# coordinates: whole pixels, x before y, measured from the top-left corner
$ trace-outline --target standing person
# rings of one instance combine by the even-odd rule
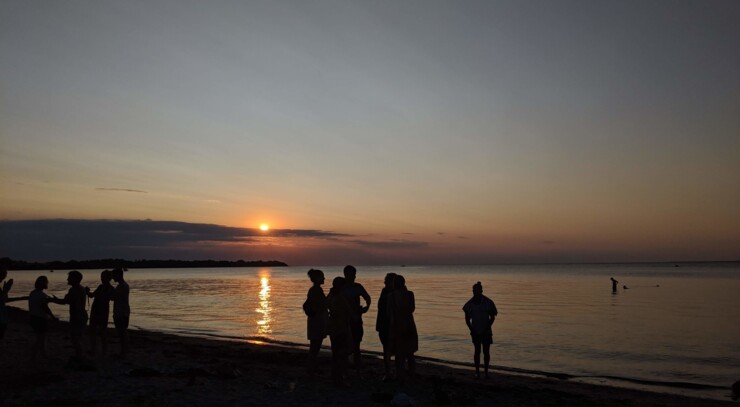
[[[127,333],[127,329],[129,325],[130,314],[129,295],[129,284],[124,280],[122,268],[115,268],[112,272],[112,278],[118,284],[115,288],[114,295],[113,317],[115,328],[119,338],[121,349],[120,356],[124,359],[127,355],[129,350],[129,346]]]
[[[310,269],[307,273],[313,285],[308,292],[304,310],[308,316],[307,321],[307,337],[310,342],[308,367],[310,373],[315,373],[317,369],[317,358],[323,341],[327,334],[327,324],[329,318],[327,304],[327,299],[321,287],[325,281],[324,273],[320,270],[314,269]]]
[[[387,273],[384,280],[384,287],[381,292],[378,301],[378,308],[376,322],[376,330],[378,333],[383,349],[383,359],[385,371],[385,375],[382,381],[386,381],[390,379],[390,359],[392,355],[389,339],[390,317],[388,310],[388,298],[393,289],[393,285],[396,274],[394,273]]]
[[[470,331],[471,338],[474,345],[474,360],[476,371],[476,378],[480,378],[480,355],[482,347],[484,357],[485,378],[489,377],[488,373],[490,361],[490,347],[492,343],[492,326],[498,313],[494,302],[489,298],[483,295],[482,283],[478,282],[473,287],[473,297],[464,305],[463,310],[465,314],[465,321]]]
[[[343,290],[345,296],[349,304],[351,313],[350,324],[352,337],[351,352],[354,356],[354,362],[355,368],[359,368],[361,361],[361,353],[360,346],[364,333],[362,315],[368,311],[371,303],[371,299],[364,287],[360,284],[355,282],[356,276],[356,268],[351,265],[346,265],[343,271],[345,277],[346,283]],[[364,299],[366,304],[363,308],[360,302],[360,298]]]
[[[35,361],[36,354],[40,352],[42,357],[46,358],[45,346],[46,338],[46,333],[48,329],[48,319],[57,320],[50,309],[48,305],[51,299],[44,291],[48,288],[48,279],[44,276],[40,276],[35,280],[34,289],[28,296],[28,302],[30,318],[30,324],[35,334],[36,338],[35,342],[32,347],[31,357],[31,361]]]
[[[2,285],[0,288],[0,340],[4,339],[4,334],[7,327],[8,321],[7,311],[5,305],[6,303],[28,299],[28,297],[15,297],[13,298],[9,297],[9,293],[13,285],[13,279],[5,280],[7,276],[7,269],[0,266],[0,281],[2,281]]]
[[[81,285],[83,276],[78,270],[73,270],[68,273],[67,281],[70,288],[68,292],[64,298],[60,300],[55,298],[50,301],[59,304],[65,304],[69,305],[69,309],[70,321],[69,319],[71,341],[75,350],[75,355],[79,358],[83,357],[82,348],[82,339],[88,320],[88,315],[85,308],[86,304],[86,294],[85,290]]]
[[[612,277],[611,276],[612,288],[612,292],[615,293],[617,292],[618,283],[619,282]]]
[[[351,351],[352,341],[350,324],[351,316],[351,310],[346,297],[343,292],[346,282],[344,278],[340,277],[336,277],[333,281],[332,287],[327,298],[327,302],[329,311],[329,332],[331,344],[332,356],[332,376],[335,386],[347,387],[346,379],[348,367],[348,357]]]
[[[100,273],[101,283],[94,292],[90,291],[89,287],[85,287],[87,297],[94,298],[90,312],[90,324],[89,328],[90,342],[90,353],[95,355],[97,345],[96,336],[100,336],[102,356],[107,354],[107,329],[108,325],[110,308],[109,303],[113,298],[115,290],[111,283],[112,274],[108,269]]]
[[[418,335],[413,315],[415,308],[415,300],[414,293],[408,290],[405,283],[405,277],[398,275],[394,277],[393,286],[393,291],[389,294],[388,307],[388,313],[390,317],[389,334],[392,350],[395,354],[396,373],[400,382],[403,383],[407,375],[413,375],[415,368],[415,357],[414,353],[418,350]]]

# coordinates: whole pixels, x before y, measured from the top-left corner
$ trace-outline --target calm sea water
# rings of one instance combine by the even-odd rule
[[[668,382],[683,382],[726,387],[740,378],[740,263],[714,264],[651,265],[537,265],[386,267],[358,267],[358,279],[376,301],[382,286],[383,276],[389,271],[403,274],[417,301],[415,316],[420,340],[418,355],[458,362],[471,362],[472,350],[461,308],[471,296],[471,287],[477,280],[482,282],[485,294],[496,302],[499,314],[494,326],[493,365],[590,377],[615,377]],[[126,275],[131,287],[132,326],[179,333],[306,343],[306,321],[301,305],[310,286],[305,267],[282,268],[156,269],[130,270]],[[9,276],[16,280],[14,295],[30,291],[36,276],[43,274],[50,278],[50,294],[63,295],[66,288],[66,272],[11,271]],[[374,329],[377,306],[375,302],[365,317],[364,349],[380,351],[381,347]],[[84,270],[83,284],[93,288],[99,284],[99,270]],[[327,294],[333,277],[341,275],[341,267],[325,267]],[[613,295],[609,279],[611,275],[620,281],[620,290]],[[66,311],[61,306],[51,305],[56,314],[66,317]]]

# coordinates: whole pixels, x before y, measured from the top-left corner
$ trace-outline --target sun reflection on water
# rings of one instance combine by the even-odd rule
[[[255,311],[259,314],[259,318],[256,322],[257,326],[257,335],[267,335],[271,333],[271,316],[272,310],[270,300],[270,275],[269,271],[260,272],[260,278],[261,288],[259,294],[259,306]]]

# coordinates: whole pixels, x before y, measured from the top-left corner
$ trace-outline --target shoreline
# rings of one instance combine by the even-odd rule
[[[333,387],[330,377],[330,352],[322,351],[319,359],[320,375],[307,375],[305,367],[307,352],[300,344],[253,343],[243,339],[215,339],[146,330],[130,330],[131,353],[126,360],[100,356],[87,358],[81,364],[69,361],[72,351],[65,322],[51,323],[47,347],[48,358],[32,365],[27,362],[33,337],[26,311],[8,306],[10,322],[2,343],[3,367],[0,377],[0,406],[55,404],[83,406],[164,405],[227,405],[336,406],[340,405],[373,406],[389,405],[391,399],[402,392],[414,401],[416,406],[439,405],[475,405],[518,406],[522,405],[683,406],[733,406],[728,386],[725,401],[573,381],[554,377],[534,377],[530,375],[493,369],[490,380],[475,380],[471,368],[452,366],[422,357],[418,360],[416,377],[405,385],[380,381],[383,374],[382,362],[372,353],[365,353],[364,364],[359,370],[350,369],[350,388]],[[109,352],[116,353],[119,345],[114,330],[109,328]]]

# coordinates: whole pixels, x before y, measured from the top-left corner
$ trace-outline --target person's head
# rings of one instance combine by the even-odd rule
[[[481,296],[483,292],[483,288],[481,283],[480,281],[475,284],[474,284],[472,289],[473,293],[474,296],[477,297]]]
[[[67,281],[69,285],[74,286],[79,285],[83,279],[83,275],[78,271],[77,270],[73,270],[68,273],[68,276]]]
[[[100,276],[102,284],[109,284],[112,278],[112,274],[111,271],[107,270],[103,270],[105,271],[102,271]]]
[[[396,273],[387,273],[384,280],[385,288],[392,289],[393,287],[395,277],[397,276]]]
[[[341,277],[335,277],[332,282],[332,289],[335,290],[340,290],[345,286],[346,282],[345,278]]]
[[[314,284],[318,284],[320,285],[324,283],[325,279],[323,271],[316,269],[310,269],[307,273],[310,279]]]
[[[397,275],[394,277],[393,284],[393,289],[396,290],[401,290],[406,289],[405,282],[405,278],[401,275]]]
[[[609,279],[613,282],[617,281],[612,277]]]
[[[114,281],[117,281],[115,282],[119,283],[123,281],[123,269],[121,268],[116,268],[112,270],[111,275]]]
[[[43,290],[48,288],[48,278],[45,276],[39,276],[35,281],[34,285],[35,289],[38,289]]]
[[[344,276],[348,283],[352,283],[355,281],[356,275],[356,269],[353,265],[348,265],[344,267],[343,272]]]

